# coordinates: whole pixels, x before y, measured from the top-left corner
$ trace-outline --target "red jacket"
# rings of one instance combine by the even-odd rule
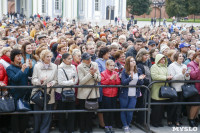
[[[0,66],[0,81],[2,81],[6,86],[8,83],[8,78],[7,73],[3,65],[1,63]]]
[[[118,73],[114,71],[110,71],[106,69],[106,70],[101,73],[101,85],[120,85],[121,82],[119,77]],[[118,88],[113,88],[107,87],[109,88],[103,88],[103,95],[107,97],[113,97],[117,96],[118,90]],[[116,74],[117,76],[116,80],[113,79],[112,81],[110,78],[113,74]]]

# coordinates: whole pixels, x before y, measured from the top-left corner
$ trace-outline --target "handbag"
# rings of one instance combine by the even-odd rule
[[[161,86],[160,90],[159,91],[159,97],[162,98],[176,98],[177,97],[177,93],[175,89],[173,87],[167,86],[166,85],[166,81],[164,86]]]
[[[72,88],[70,89],[72,90],[64,90],[64,92],[62,87],[62,91],[61,96],[62,102],[75,102],[75,98],[76,100],[75,95],[75,94]],[[67,75],[64,69],[62,68],[63,71],[67,79],[68,80],[69,80]]]
[[[0,100],[0,112],[14,112],[15,110],[15,106],[14,99],[11,95],[10,97],[1,97]]]
[[[99,107],[98,99],[95,101],[88,101],[88,99],[93,89],[91,87],[91,90],[89,94],[86,99],[85,104],[85,108],[89,110],[97,110]],[[96,95],[97,97],[97,91],[95,87]]]
[[[186,98],[189,98],[190,97],[198,94],[198,90],[196,88],[194,84],[186,84],[182,85],[183,96]]]
[[[20,99],[17,100],[16,105],[16,111],[30,111],[31,110],[30,103],[26,101],[25,100],[20,98]]]
[[[31,98],[31,101],[38,105],[39,107],[43,108],[44,106],[44,94],[42,90],[38,90]],[[51,88],[49,93],[48,95],[47,93],[46,100],[46,104],[50,101],[50,97],[51,98],[49,94],[52,94],[51,93]]]

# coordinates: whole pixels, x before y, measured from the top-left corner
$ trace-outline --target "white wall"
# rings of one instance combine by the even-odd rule
[[[0,19],[2,19],[2,4],[0,4]],[[0,3],[2,3],[2,0],[0,0]]]

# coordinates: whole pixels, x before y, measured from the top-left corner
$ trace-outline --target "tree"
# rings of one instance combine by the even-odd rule
[[[200,0],[188,0],[188,11],[191,16],[193,13],[194,17],[194,22],[195,20],[195,15],[200,14],[200,7],[199,9],[200,5]]]
[[[175,16],[179,19],[181,17],[185,17],[189,15],[188,10],[188,0],[166,0],[166,11],[169,17],[171,17]]]
[[[150,9],[149,10],[151,2],[148,0],[127,0],[127,7],[130,14],[135,15],[139,15],[137,16],[142,15],[143,15],[143,14],[148,12]]]

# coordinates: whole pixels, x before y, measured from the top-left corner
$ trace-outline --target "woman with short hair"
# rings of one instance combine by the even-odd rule
[[[53,105],[55,102],[55,92],[53,88],[48,88],[56,84],[57,84],[57,67],[55,64],[51,63],[51,60],[53,56],[52,52],[48,50],[43,50],[40,55],[41,62],[39,62],[35,65],[32,77],[32,84],[35,85],[44,85],[48,87],[47,90],[47,94],[51,95],[50,96],[50,99],[48,103],[47,104],[47,110],[51,110],[53,109]],[[51,113],[47,113],[45,114],[34,114],[35,124],[34,129],[34,133],[39,133],[37,132],[45,133],[49,133],[50,124],[51,124],[52,115]],[[36,111],[43,110],[43,108],[36,104],[34,104],[34,110]],[[42,88],[34,88],[32,92],[32,97],[38,90],[42,90],[43,92]]]
[[[4,66],[5,70],[9,65],[10,67],[11,62],[10,55],[12,49],[9,47],[3,47],[0,52],[0,63]]]

